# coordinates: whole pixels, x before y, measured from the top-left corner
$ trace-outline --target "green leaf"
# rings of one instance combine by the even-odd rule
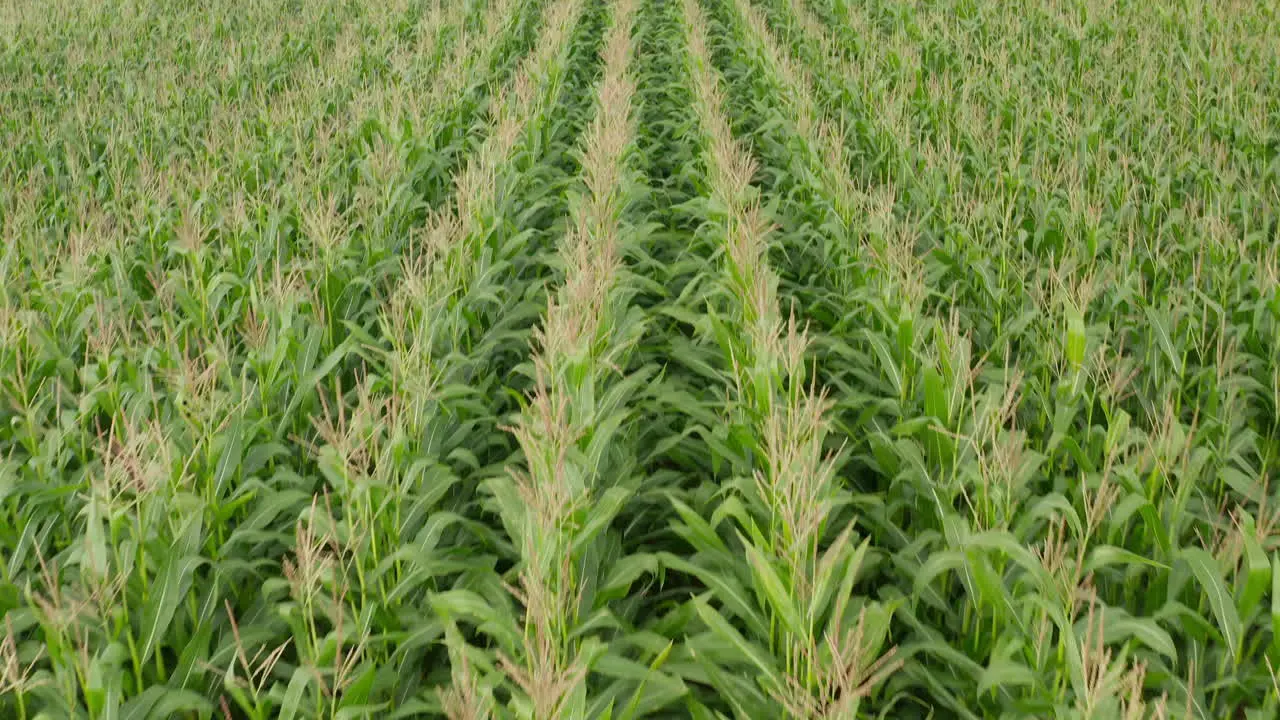
[[[636,580],[645,575],[656,575],[658,571],[658,557],[645,553],[625,556],[611,565],[605,579],[597,593],[597,603],[602,604],[625,597]]]
[[[982,673],[977,684],[977,694],[981,695],[995,688],[1002,689],[1035,685],[1036,679],[1035,674],[1026,665],[1007,659],[993,661]]]
[[[1143,566],[1167,570],[1170,566],[1122,548],[1110,545],[1099,545],[1091,551],[1085,563],[1084,569],[1086,573],[1114,565]]]
[[[1101,622],[1103,642],[1108,644],[1133,638],[1173,662],[1177,662],[1177,651],[1172,636],[1153,619],[1134,617],[1123,608],[1107,606],[1101,610]]]
[[[1066,309],[1067,325],[1064,355],[1073,369],[1080,367],[1084,360],[1087,340],[1084,319],[1082,313],[1070,304]]]
[[[717,572],[670,553],[661,553],[658,557],[664,566],[696,577],[704,583],[716,599],[735,617],[747,624],[748,629],[753,635],[764,636],[767,632],[767,626],[752,602],[741,582],[722,572]]]
[[[1273,635],[1272,644],[1274,649],[1280,650],[1280,553],[1272,553],[1272,560],[1271,616],[1272,631]]]
[[[694,544],[696,551],[718,554],[729,554],[728,548],[712,527],[694,510],[673,496],[669,496],[669,500],[679,516],[684,527],[688,530],[687,539]]]
[[[888,376],[897,397],[902,397],[904,391],[902,375],[888,343],[882,338],[871,331],[867,329],[865,336],[871,344],[873,350],[881,362],[882,369]]]
[[[1230,655],[1234,660],[1239,658],[1243,629],[1236,607],[1224,583],[1216,560],[1204,548],[1183,548],[1178,557],[1187,563],[1209,600],[1210,606],[1216,618],[1218,629],[1227,645]]]
[[[313,673],[304,667],[298,666],[293,672],[281,703],[279,720],[292,720],[297,717],[302,705],[306,691]]]
[[[1159,549],[1166,558],[1172,553],[1172,545],[1165,522],[1161,516],[1159,510],[1150,502],[1146,502],[1139,509],[1139,514],[1143,517],[1145,527],[1156,540]]]
[[[174,718],[187,717],[186,714],[207,715],[213,713],[213,706],[207,698],[190,690],[161,686],[152,686],[130,700],[121,709],[121,717],[125,720],[170,720]]]
[[[1260,603],[1265,592],[1272,579],[1272,566],[1260,543],[1252,532],[1244,532],[1242,536],[1244,550],[1243,567],[1243,586],[1238,593],[1238,608],[1242,618],[1250,618]]]
[[[1167,325],[1151,306],[1147,305],[1144,310],[1150,328],[1155,334],[1157,345],[1169,361],[1175,375],[1181,377],[1184,371],[1182,359],[1182,355],[1177,351],[1172,341]]]
[[[631,491],[627,488],[615,486],[609,488],[592,503],[587,522],[576,532],[572,542],[575,555],[583,552],[586,544],[595,539],[617,516],[631,496]]]
[[[743,658],[755,667],[766,680],[766,687],[779,687],[777,673],[772,659],[766,651],[752,644],[735,629],[715,610],[703,598],[695,598],[693,602],[698,615],[714,634],[727,641],[743,654]]]
[[[798,634],[804,632],[799,610],[795,605],[788,589],[771,564],[757,548],[741,536],[748,562],[751,566],[757,583],[757,592],[763,594],[773,612],[773,616],[779,618],[789,633]]]
[[[242,416],[237,415],[227,431],[221,449],[219,458],[212,477],[213,498],[222,498],[224,485],[237,470],[241,463],[244,444],[243,429],[244,422]]]
[[[186,598],[191,585],[194,571],[206,561],[198,556],[188,556],[180,558],[170,555],[167,559],[164,570],[153,585],[143,614],[144,620],[141,647],[141,660],[144,664],[150,659],[160,639],[168,628],[179,604]]]

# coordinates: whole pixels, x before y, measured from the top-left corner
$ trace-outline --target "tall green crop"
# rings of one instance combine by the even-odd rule
[[[189,8],[151,0],[0,2],[0,718],[882,718],[1273,718],[1280,706],[1280,86],[1279,17],[1270,3],[1064,0],[390,0],[212,0]]]

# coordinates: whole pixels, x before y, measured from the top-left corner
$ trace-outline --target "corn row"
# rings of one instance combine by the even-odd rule
[[[830,607],[825,589],[840,575],[856,573],[860,555],[846,530],[826,548],[827,520],[839,495],[834,459],[826,454],[823,443],[829,427],[826,393],[805,384],[805,354],[809,340],[793,319],[784,322],[779,308],[776,279],[766,257],[771,227],[751,194],[754,160],[731,135],[709,49],[704,16],[693,0],[684,1],[691,75],[704,138],[709,188],[725,213],[715,231],[723,233],[726,284],[733,300],[731,314],[740,319],[741,344],[734,344],[729,358],[735,387],[730,403],[742,407],[758,444],[754,486],[741,488],[749,504],[758,503],[767,521],[765,535],[749,524],[740,528],[740,537],[756,581],[778,588],[763,601],[770,631],[764,639],[779,662],[759,679],[773,700],[793,716],[853,717],[860,699],[894,668],[888,657],[875,659],[875,643],[867,644],[863,614],[849,627],[846,612],[850,598],[841,592]],[[705,617],[715,611],[701,605]]]
[[[631,37],[636,1],[622,0],[614,6],[615,17],[603,43],[604,72],[596,93],[596,114],[581,143],[583,194],[574,208],[559,252],[564,265],[564,284],[550,297],[542,325],[535,333],[534,370],[536,384],[513,430],[528,466],[512,476],[525,510],[507,525],[523,530],[514,540],[523,557],[516,598],[524,608],[523,660],[503,659],[507,674],[530,699],[533,717],[583,717],[586,701],[583,683],[588,668],[580,650],[583,639],[574,631],[582,610],[581,550],[575,551],[585,518],[583,512],[599,501],[604,472],[601,437],[619,409],[612,407],[610,378],[626,338],[617,336],[625,308],[614,295],[623,251],[626,157],[634,135],[631,107],[634,85],[628,72],[632,54]]]
[[[477,266],[467,258],[483,252],[485,234],[500,220],[494,216],[503,167],[517,149],[523,127],[535,127],[554,91],[567,48],[567,39],[582,3],[575,0],[561,0],[547,9],[543,32],[533,52],[519,66],[512,86],[495,99],[496,108],[485,129],[485,139],[456,177],[453,202],[433,215],[404,260],[402,283],[393,297],[385,324],[393,344],[400,382],[424,392],[449,373],[432,360],[443,345],[455,340],[446,314],[442,319],[441,308],[458,303]],[[508,21],[511,2],[497,2],[487,17],[479,57],[490,55],[498,24]],[[466,83],[466,67],[481,67],[485,63],[468,61],[467,65],[445,73],[447,83]],[[459,58],[472,56],[464,54],[469,42],[459,43]],[[455,94],[443,91],[440,97],[447,101]]]

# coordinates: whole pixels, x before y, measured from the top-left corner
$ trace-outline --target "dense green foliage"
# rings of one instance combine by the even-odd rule
[[[7,0],[0,8],[0,711],[3,718],[965,718],[1276,718],[1280,713],[1280,443],[1280,13],[1271,2],[1037,0],[210,0],[190,6],[153,0]]]

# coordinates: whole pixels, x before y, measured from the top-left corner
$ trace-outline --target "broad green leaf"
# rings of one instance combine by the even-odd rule
[[[1151,306],[1147,305],[1144,309],[1149,328],[1154,333],[1158,348],[1161,350],[1170,363],[1175,375],[1182,376],[1184,372],[1182,355],[1174,346],[1165,319],[1154,310]]]
[[[1230,656],[1234,659],[1238,659],[1242,640],[1243,627],[1234,602],[1223,581],[1217,561],[1205,549],[1193,547],[1182,549],[1179,556],[1181,560],[1187,563],[1209,601],[1210,606],[1217,621],[1217,627],[1227,645]]]
[[[237,415],[226,432],[220,448],[220,454],[211,481],[211,488],[214,498],[224,498],[224,488],[241,464],[244,444],[244,422],[242,416]]]
[[[778,687],[777,671],[772,660],[765,650],[754,645],[745,638],[735,629],[716,611],[701,598],[693,600],[698,615],[716,635],[729,642],[743,654],[743,658],[756,668],[764,679],[766,687]]]
[[[168,628],[180,603],[186,599],[196,570],[206,561],[196,556],[177,557],[170,555],[167,559],[164,569],[152,587],[151,592],[144,610],[141,643],[141,662],[149,661]]]
[[[1273,634],[1272,649],[1280,649],[1280,553],[1273,553],[1271,561],[1272,565],[1271,610],[1271,623]]]
[[[804,633],[804,625],[799,612],[787,587],[770,562],[757,548],[744,538],[742,538],[743,545],[748,563],[751,565],[756,582],[757,593],[762,595],[772,612],[772,617],[780,619],[787,631],[793,634]]]
[[[1167,570],[1170,566],[1137,554],[1125,549],[1110,545],[1098,545],[1090,552],[1084,566],[1085,572],[1091,572],[1103,568],[1115,565],[1142,566]]]
[[[1237,592],[1237,605],[1241,618],[1249,619],[1261,602],[1267,587],[1271,582],[1272,569],[1271,564],[1257,539],[1251,531],[1241,534],[1244,552],[1242,572],[1244,577],[1242,586]]]
[[[307,688],[313,675],[311,670],[304,667],[297,667],[293,673],[281,701],[280,710],[280,720],[292,720],[299,715]]]
[[[1016,687],[1034,686],[1037,680],[1031,669],[1020,663],[1007,659],[994,662],[983,671],[977,685],[977,693],[981,695],[993,689],[1004,689]]]

